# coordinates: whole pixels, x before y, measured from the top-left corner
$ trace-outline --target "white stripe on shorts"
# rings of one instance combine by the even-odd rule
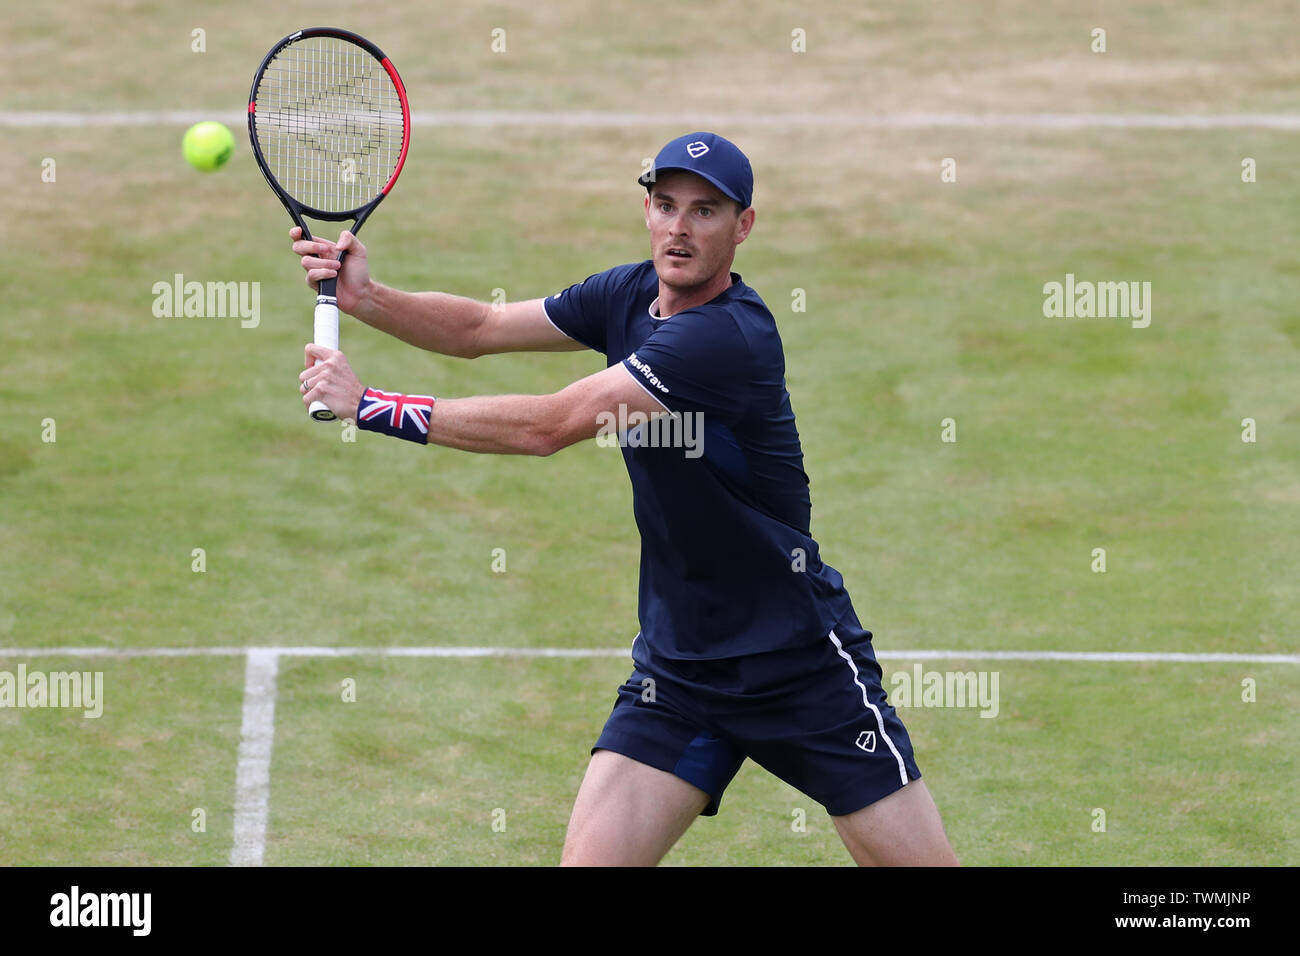
[[[897,760],[902,785],[909,783],[904,762],[899,752],[885,730],[882,717],[878,709],[870,700],[867,690],[859,678],[859,671],[849,655],[844,649],[840,641],[832,629],[829,635],[839,654],[848,664],[852,671],[854,681],[862,691],[863,704],[875,715],[881,738],[886,742]]]

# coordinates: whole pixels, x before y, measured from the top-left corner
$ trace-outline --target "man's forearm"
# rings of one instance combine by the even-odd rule
[[[439,292],[409,293],[372,282],[369,294],[357,305],[352,314],[362,322],[425,350],[452,356],[472,358],[476,356],[475,341],[489,305],[475,300]]]
[[[526,395],[503,395],[437,400],[430,416],[428,443],[479,453],[500,454],[519,454],[547,456],[565,444],[563,416],[554,396]]]

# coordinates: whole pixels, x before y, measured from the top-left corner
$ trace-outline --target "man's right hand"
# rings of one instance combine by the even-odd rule
[[[350,232],[343,231],[336,242],[317,238],[303,241],[301,229],[295,225],[290,231],[293,252],[301,257],[301,263],[306,272],[306,283],[315,290],[322,279],[338,278],[336,294],[340,311],[355,315],[358,306],[369,294],[371,285],[365,246]],[[346,251],[347,255],[340,264],[339,251]]]

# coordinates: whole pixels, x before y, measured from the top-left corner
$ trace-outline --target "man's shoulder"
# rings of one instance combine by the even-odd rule
[[[698,317],[692,321],[719,322],[724,323],[738,339],[742,339],[751,351],[755,353],[773,348],[780,350],[780,340],[774,316],[755,290],[743,282],[739,275],[733,273],[733,284],[725,292],[709,302],[684,311],[681,315],[693,314]]]
[[[653,263],[649,260],[641,262],[618,265],[590,275],[574,284],[559,291],[549,298],[555,301],[561,300],[567,293],[577,292],[584,296],[596,294],[611,295],[634,287],[639,288],[645,284],[647,271],[653,276]]]
[[[730,291],[733,293],[729,300],[738,314],[766,323],[775,324],[775,319],[771,312],[756,290],[744,282],[738,274],[733,274],[734,280]]]
[[[657,279],[651,259],[618,265],[591,276],[587,281],[598,281],[602,289],[609,294],[616,294],[622,291],[635,289],[639,291],[652,276],[657,285]]]

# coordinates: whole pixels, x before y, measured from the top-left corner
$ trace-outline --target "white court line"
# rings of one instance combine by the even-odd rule
[[[262,866],[269,810],[271,757],[274,732],[274,717],[277,691],[276,686],[279,655],[273,648],[248,648],[240,740],[237,762],[233,844],[229,861],[232,866]]]
[[[1110,128],[1191,130],[1257,128],[1300,131],[1300,113],[1226,113],[1204,114],[1130,113],[1001,113],[912,112],[869,114],[839,112],[817,113],[656,113],[613,111],[456,110],[452,111],[412,111],[413,126],[585,128],[603,129],[688,126],[692,128],[727,127],[902,129],[950,128],[1022,128],[1067,129]],[[246,125],[246,112],[218,110],[156,110],[104,111],[0,111],[0,127],[56,128],[189,125],[204,120],[218,119],[236,128]]]
[[[351,647],[287,646],[256,648],[225,646],[164,648],[66,647],[27,648],[0,648],[0,659],[7,657],[85,657],[118,658],[242,656],[256,651],[282,657],[353,657],[358,656],[456,658],[505,657],[510,658],[630,658],[629,648],[551,648],[468,646]],[[906,649],[876,650],[878,659],[926,660],[941,659],[986,660],[1216,663],[1271,663],[1300,664],[1300,654],[1202,652],[1089,652],[967,649],[963,650]]]

